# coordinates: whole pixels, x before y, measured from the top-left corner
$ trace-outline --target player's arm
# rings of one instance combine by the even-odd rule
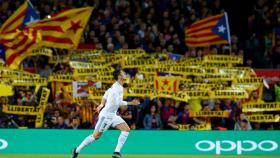
[[[105,93],[103,97],[102,96],[101,104],[96,108],[98,109],[96,109],[98,113],[99,113],[104,106],[105,106],[109,93],[109,88]]]
[[[105,107],[106,102],[106,98],[103,97],[101,101],[101,103],[97,108],[96,110],[99,114],[102,108],[103,110],[104,105]]]
[[[130,102],[125,101],[121,101],[120,106],[124,106],[131,105],[135,106],[140,104],[139,100],[138,99],[134,99]]]

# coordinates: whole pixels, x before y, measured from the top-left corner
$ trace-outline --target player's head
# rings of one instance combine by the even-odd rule
[[[113,72],[113,76],[115,80],[119,82],[123,85],[124,82],[126,78],[126,73],[122,70],[116,70]]]

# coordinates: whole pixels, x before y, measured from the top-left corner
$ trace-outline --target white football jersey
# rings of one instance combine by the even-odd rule
[[[123,101],[123,86],[121,85],[117,82],[115,82],[112,86],[112,87],[108,89],[105,93],[103,97],[106,99],[105,107],[102,109],[101,114],[108,113],[112,114],[116,114],[118,110],[119,107],[123,105],[127,105],[127,102],[125,101]]]

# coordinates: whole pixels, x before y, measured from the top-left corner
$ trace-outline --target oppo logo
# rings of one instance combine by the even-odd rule
[[[2,150],[8,147],[8,142],[6,140],[2,139],[0,139],[0,150]]]
[[[196,149],[200,150],[198,151],[203,151],[205,152],[215,150],[216,154],[221,154],[221,152],[227,152],[236,150],[236,153],[239,155],[243,153],[244,152],[248,152],[253,151],[259,149],[259,150],[267,152],[276,150],[278,147],[278,146],[277,142],[270,140],[265,140],[261,141],[258,143],[254,141],[250,140],[245,140],[243,141],[239,140],[235,142],[233,141],[228,140],[216,141],[205,140],[201,140],[195,144]]]

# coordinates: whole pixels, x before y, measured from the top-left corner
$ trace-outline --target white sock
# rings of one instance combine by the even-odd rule
[[[77,147],[75,152],[78,153],[85,147],[91,143],[95,140],[93,136],[94,135],[89,135],[91,136],[86,137],[81,144]]]
[[[120,152],[121,149],[126,141],[127,138],[129,134],[129,132],[122,131],[118,139],[118,143],[115,149],[115,152]]]

